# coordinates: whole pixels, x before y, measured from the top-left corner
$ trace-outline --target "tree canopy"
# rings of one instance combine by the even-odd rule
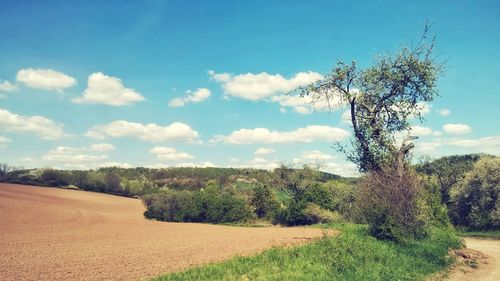
[[[374,65],[363,70],[359,69],[355,62],[349,64],[339,61],[330,74],[306,88],[301,89],[301,96],[308,95],[312,97],[313,102],[326,102],[331,106],[337,103],[348,106],[350,110],[350,117],[354,135],[352,143],[354,149],[348,153],[348,159],[357,164],[360,171],[380,170],[382,165],[389,160],[404,160],[413,146],[409,141],[416,137],[406,134],[401,145],[396,142],[398,134],[410,130],[410,120],[415,119],[423,120],[423,112],[426,103],[431,101],[437,96],[436,82],[442,67],[432,55],[434,44],[434,37],[428,37],[429,26],[426,26],[421,39],[415,47],[404,46],[397,54],[380,56],[376,59]]]

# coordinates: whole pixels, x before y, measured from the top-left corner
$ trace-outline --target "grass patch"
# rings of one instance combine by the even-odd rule
[[[159,281],[174,280],[354,280],[368,280],[372,281],[381,280],[424,280],[427,276],[444,268],[453,261],[447,255],[450,248],[460,248],[460,240],[447,231],[435,229],[427,240],[417,241],[402,245],[390,242],[377,240],[368,235],[366,226],[349,224],[337,224],[329,226],[342,230],[341,235],[334,237],[326,237],[311,243],[294,248],[273,248],[255,256],[247,257],[237,257],[225,262],[198,267],[181,272],[168,274],[151,280]]]
[[[457,232],[459,236],[465,237],[469,237],[486,238],[491,239],[500,240],[500,230],[496,230],[492,231],[459,231]]]

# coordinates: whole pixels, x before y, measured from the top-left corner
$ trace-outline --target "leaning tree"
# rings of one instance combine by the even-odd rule
[[[427,24],[419,42],[414,46],[404,46],[396,54],[377,57],[373,66],[360,70],[355,62],[349,64],[339,61],[332,71],[314,84],[300,90],[300,96],[312,96],[313,103],[326,102],[330,107],[337,103],[349,107],[350,113],[350,118],[354,135],[352,142],[353,150],[347,150],[340,147],[347,155],[348,159],[356,164],[361,172],[374,171],[380,170],[383,165],[390,163],[403,163],[413,146],[410,141],[417,137],[407,134],[402,134],[410,130],[410,120],[415,119],[422,121],[426,103],[431,101],[437,96],[436,85],[437,78],[442,68],[442,64],[438,63],[432,54],[434,45],[434,37],[428,37],[429,28]],[[396,141],[402,137],[402,142]]]

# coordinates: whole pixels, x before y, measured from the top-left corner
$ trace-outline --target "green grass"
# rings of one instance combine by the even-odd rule
[[[416,241],[403,245],[390,242],[377,240],[368,235],[366,226],[347,224],[340,224],[333,227],[342,230],[341,235],[334,237],[326,237],[309,244],[294,248],[273,248],[255,256],[247,257],[237,257],[225,262],[193,268],[182,272],[169,274],[153,279],[157,281],[172,280],[354,280],[368,280],[372,281],[381,280],[424,280],[427,276],[444,268],[453,261],[447,256],[449,248],[456,248],[460,246],[460,240],[447,231],[435,229],[427,240]]]
[[[495,230],[493,231],[458,231],[458,235],[464,237],[474,237],[481,238],[496,239],[500,240],[500,230]]]

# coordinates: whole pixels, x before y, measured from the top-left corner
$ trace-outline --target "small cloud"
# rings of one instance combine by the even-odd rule
[[[185,105],[187,103],[191,102],[195,103],[200,102],[209,98],[211,94],[210,90],[209,90],[205,88],[200,88],[193,92],[189,90],[184,97],[180,97],[170,100],[169,105],[171,107],[181,107]]]
[[[320,161],[331,160],[335,158],[335,157],[329,154],[324,153],[318,150],[313,150],[311,151],[303,151],[302,154],[302,158],[306,160],[311,160]]]
[[[126,168],[124,169],[132,168],[132,165],[128,164],[130,163],[118,162],[106,162],[98,165],[99,168],[113,167]]]
[[[28,87],[54,91],[61,92],[65,89],[72,87],[76,84],[76,79],[61,72],[49,69],[37,69],[30,68],[26,69],[22,69],[18,71],[16,77],[17,81],[24,83]]]
[[[183,152],[179,152],[175,149],[170,147],[164,147],[158,146],[158,147],[151,148],[150,153],[155,154],[157,159],[160,160],[169,161],[190,160],[195,158],[195,157],[187,153]]]
[[[448,109],[445,108],[443,109],[438,110],[438,113],[442,116],[447,116],[451,114],[451,111]]]
[[[126,137],[130,137],[150,142],[171,141],[181,141],[193,143],[200,143],[198,132],[192,129],[189,125],[179,122],[175,122],[167,126],[161,126],[154,123],[145,124],[121,120],[117,120],[107,124],[94,126],[85,135],[88,137],[96,139],[104,139],[107,137],[119,138]]]
[[[334,127],[318,125],[309,125],[309,126],[291,131],[272,131],[266,128],[242,129],[233,132],[227,136],[215,136],[211,141],[211,143],[216,143],[221,141],[228,144],[238,144],[279,143],[310,143],[316,141],[338,141],[349,137],[350,133],[346,130]]]
[[[132,104],[136,102],[144,101],[145,99],[141,94],[132,89],[124,87],[120,78],[108,76],[100,72],[91,74],[88,78],[88,84],[87,88],[84,92],[82,97],[75,98],[72,102],[77,103],[102,104],[113,106],[123,106]]]
[[[12,92],[17,90],[19,88],[16,85],[12,84],[8,81],[4,81],[0,83],[0,92]]]
[[[94,151],[105,152],[111,151],[115,149],[115,147],[113,145],[105,143],[100,143],[98,144],[93,144],[90,146],[90,150]]]
[[[275,150],[271,148],[265,148],[263,147],[258,149],[253,153],[256,155],[265,155],[270,154],[274,152],[275,152]]]
[[[33,134],[47,140],[52,140],[59,139],[63,137],[67,136],[64,132],[62,124],[59,124],[49,119],[42,116],[34,115],[36,116],[25,116],[16,114],[4,109],[0,109],[0,127],[7,131],[11,131],[21,133],[26,133]]]
[[[226,95],[251,100],[259,100],[279,94],[287,93],[298,88],[306,86],[323,78],[319,73],[308,71],[310,72],[301,72],[288,79],[279,74],[269,74],[265,72],[257,73],[249,73],[236,75],[232,75],[228,73],[217,73],[211,70],[208,73],[212,80],[213,80],[220,84]]]
[[[443,126],[443,130],[447,133],[454,134],[465,134],[471,132],[471,128],[468,125],[464,124],[446,124]]]

